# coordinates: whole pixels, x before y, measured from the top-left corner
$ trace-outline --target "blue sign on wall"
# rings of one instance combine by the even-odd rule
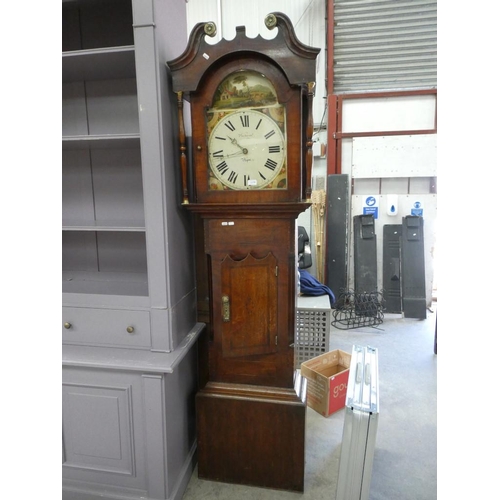
[[[374,219],[378,219],[378,198],[374,196],[369,196],[365,199],[363,209],[363,215],[373,215]]]
[[[411,215],[416,216],[423,216],[423,210],[421,202],[417,201],[414,203],[414,207],[411,210]]]
[[[378,207],[364,207],[363,210],[363,215],[368,215],[372,214],[375,219],[379,218],[378,217]]]

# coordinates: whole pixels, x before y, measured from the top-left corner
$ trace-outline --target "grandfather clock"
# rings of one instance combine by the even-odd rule
[[[294,368],[294,342],[297,284],[296,217],[310,205],[312,156],[312,102],[318,49],[306,46],[297,39],[289,19],[283,13],[272,13],[265,17],[266,27],[277,32],[275,39],[247,38],[244,27],[236,27],[236,38],[209,45],[204,38],[216,33],[215,23],[199,23],[193,28],[184,54],[167,63],[178,100],[183,206],[194,213],[198,229],[196,233],[199,313],[208,324],[206,338],[200,348],[200,389],[196,397],[198,433],[198,471],[201,478],[227,482],[298,491],[303,491],[306,405],[304,386]],[[190,169],[183,119],[183,99],[190,101],[192,133]]]

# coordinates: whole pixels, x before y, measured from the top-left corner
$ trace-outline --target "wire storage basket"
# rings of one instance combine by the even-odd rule
[[[333,307],[332,313],[333,319],[331,324],[338,329],[351,329],[366,326],[377,326],[383,322],[384,314],[384,302],[383,292],[379,291],[365,292],[359,292],[341,289],[339,296]]]

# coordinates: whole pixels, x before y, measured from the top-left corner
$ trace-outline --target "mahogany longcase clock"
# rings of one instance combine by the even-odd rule
[[[244,27],[237,27],[235,39],[211,45],[205,41],[205,35],[214,36],[216,29],[214,23],[199,23],[193,28],[185,52],[167,64],[171,72],[173,89],[177,93],[183,206],[195,214],[196,225],[198,309],[199,318],[207,323],[207,334],[200,347],[200,388],[196,397],[198,433],[198,476],[207,479],[290,490],[303,491],[306,400],[294,366],[294,343],[297,280],[296,217],[310,205],[312,156],[312,103],[318,49],[306,46],[297,39],[289,19],[283,13],[272,13],[265,17],[266,27],[278,30],[275,39],[247,38]],[[192,138],[188,153],[183,118],[183,100],[190,101]]]

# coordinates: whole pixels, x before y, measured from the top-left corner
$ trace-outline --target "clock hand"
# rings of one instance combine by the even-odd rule
[[[228,137],[233,145],[235,145],[241,149],[243,153],[244,154],[248,154],[248,150],[240,145],[239,144],[235,138],[232,138],[228,136]]]
[[[223,158],[230,158],[240,156],[246,154],[245,150],[241,150],[243,151],[238,151],[234,153],[228,154],[223,156]]]
[[[243,149],[238,143],[236,139],[234,138],[230,138],[232,137],[226,136],[230,139],[231,143],[237,146],[241,149]]]

